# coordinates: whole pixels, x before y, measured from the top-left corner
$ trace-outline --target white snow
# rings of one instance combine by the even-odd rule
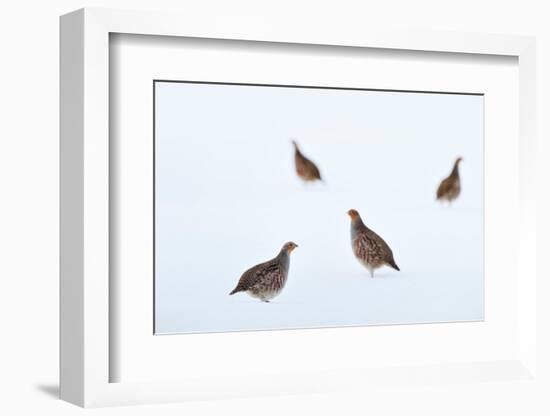
[[[483,316],[483,97],[477,96],[159,83],[156,87],[156,285],[155,313],[157,333],[176,333],[481,320]],[[292,254],[289,278],[283,293],[268,304],[242,293],[227,296],[247,268],[276,256],[284,242],[291,240],[300,245]],[[401,272],[388,268],[378,269],[372,279],[352,254],[349,238],[349,218],[346,213],[351,207],[359,210],[366,224],[388,241]],[[462,196],[450,207],[435,202],[435,191],[440,180],[450,172],[455,158],[462,155]],[[291,137],[297,140],[305,154],[317,163],[327,184],[301,184],[294,172]]]

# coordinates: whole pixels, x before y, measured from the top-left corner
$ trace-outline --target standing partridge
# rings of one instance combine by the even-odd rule
[[[440,201],[447,201],[450,203],[456,199],[457,199],[461,191],[461,187],[459,171],[459,165],[463,158],[458,157],[455,162],[452,171],[448,177],[442,180],[437,190],[436,199]]]
[[[383,266],[388,266],[398,271],[400,270],[394,260],[392,251],[386,242],[377,234],[366,226],[363,222],[358,212],[354,209],[351,209],[347,212],[351,219],[351,241],[352,249],[356,258],[367,268],[370,273],[371,277],[374,277],[374,271]]]
[[[297,175],[305,182],[311,182],[319,180],[322,181],[321,175],[319,170],[315,163],[310,160],[302,154],[298,146],[297,142],[293,140],[292,143],[295,149],[295,166]]]
[[[235,288],[228,295],[232,295],[239,292],[246,292],[251,296],[259,299],[264,302],[268,302],[279,294],[284,287],[287,280],[290,261],[290,253],[298,246],[293,242],[286,242],[276,257],[266,262],[257,265],[244,272]]]

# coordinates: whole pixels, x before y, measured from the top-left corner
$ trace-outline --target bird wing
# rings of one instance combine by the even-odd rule
[[[305,156],[297,149],[295,153],[297,170],[303,174],[310,174],[313,178],[321,179],[320,171],[314,162],[313,162]]]
[[[244,291],[248,290],[255,285],[258,281],[275,273],[280,273],[280,266],[277,261],[274,259],[269,261],[256,265],[244,272],[240,279],[236,288],[235,287],[235,292]]]
[[[306,169],[310,172],[311,172],[312,176],[318,179],[321,179],[320,171],[319,170],[315,163],[310,160],[306,158],[305,158],[304,162],[305,162]]]
[[[378,234],[371,230],[368,231],[369,236],[372,241],[376,251],[378,252],[380,257],[385,261],[389,261],[393,262],[393,253],[391,249],[384,239],[378,235]]]
[[[438,199],[442,197],[448,193],[451,189],[453,185],[453,178],[449,177],[447,177],[441,182],[437,190],[437,195],[436,193],[437,199]]]

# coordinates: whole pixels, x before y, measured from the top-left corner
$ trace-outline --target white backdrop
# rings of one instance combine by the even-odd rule
[[[539,136],[548,138],[550,134],[550,120],[542,114],[550,114],[550,29],[547,23],[546,2],[541,0],[486,1],[468,0],[456,3],[431,0],[345,1],[331,2],[285,0],[261,2],[244,0],[212,1],[90,0],[86,2],[62,0],[43,2],[36,0],[4,3],[0,14],[2,49],[2,108],[0,170],[4,202],[0,209],[1,249],[0,274],[6,285],[0,293],[0,308],[3,318],[3,338],[0,365],[4,376],[0,382],[3,395],[0,408],[4,414],[80,414],[81,410],[53,399],[57,389],[58,218],[58,15],[85,6],[178,10],[196,14],[198,19],[208,20],[211,12],[236,16],[253,15],[304,28],[313,25],[336,31],[342,26],[360,28],[367,24],[385,26],[418,27],[449,30],[538,35],[538,72]],[[541,392],[533,391],[526,385],[471,385],[439,386],[437,395],[427,395],[424,387],[381,388],[376,395],[343,393],[320,396],[293,397],[194,403],[149,407],[94,410],[99,414],[191,414],[198,415],[231,414],[251,414],[278,415],[284,412],[328,414],[388,414],[406,411],[410,414],[445,414],[449,415],[480,414],[548,414],[548,402],[539,400]],[[548,253],[549,221],[547,216],[540,218],[541,240]],[[547,187],[541,188],[544,212],[550,212]],[[550,351],[548,331],[542,332],[544,351]],[[539,155],[548,154],[548,142],[540,140]],[[538,292],[548,293],[549,283],[542,282]],[[549,165],[539,167],[545,178],[549,178]],[[550,275],[550,265],[540,263],[545,275]],[[542,304],[541,309],[546,317],[550,316],[547,304]],[[540,326],[550,328],[547,318]],[[548,359],[542,355],[543,362],[547,369]]]

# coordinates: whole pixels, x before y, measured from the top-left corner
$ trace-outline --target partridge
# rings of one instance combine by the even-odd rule
[[[274,258],[266,262],[257,265],[244,272],[235,288],[228,295],[232,295],[239,292],[246,292],[251,296],[259,299],[264,302],[268,302],[281,293],[286,283],[288,275],[290,260],[290,253],[298,246],[293,242],[286,242],[283,246],[278,255]]]
[[[318,180],[322,181],[321,175],[319,170],[315,163],[302,154],[298,146],[297,142],[293,140],[292,143],[295,149],[295,164],[296,172],[299,178],[306,182],[312,182]]]
[[[374,277],[374,271],[383,266],[388,266],[398,271],[400,270],[394,260],[392,251],[386,242],[377,234],[366,226],[363,222],[358,212],[354,209],[351,209],[347,212],[351,219],[351,242],[353,253],[360,263],[364,265],[370,273],[371,277]]]
[[[452,171],[448,177],[442,180],[437,190],[436,199],[442,201],[447,201],[450,203],[458,198],[461,191],[461,187],[459,171],[459,165],[463,158],[458,157],[455,162]]]

